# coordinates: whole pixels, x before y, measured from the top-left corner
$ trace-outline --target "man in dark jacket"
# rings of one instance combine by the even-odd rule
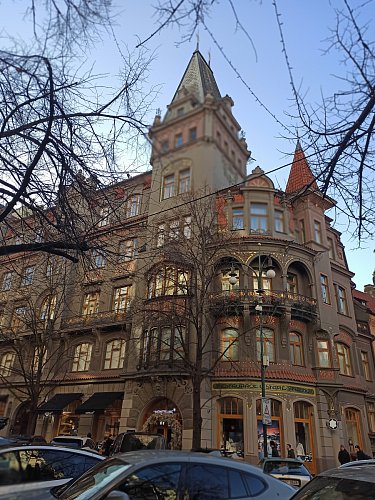
[[[343,445],[341,445],[340,448],[340,450],[338,454],[338,459],[341,465],[347,463],[351,461],[350,455],[349,453]]]
[[[271,452],[271,456],[274,457],[278,457],[280,456],[278,450],[277,445],[275,441],[270,441]]]
[[[365,454],[363,450],[362,451],[359,445],[356,445],[355,447],[357,458],[357,460],[366,460],[371,458],[371,457]]]

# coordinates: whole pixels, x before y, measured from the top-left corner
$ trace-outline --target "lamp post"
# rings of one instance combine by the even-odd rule
[[[260,350],[261,374],[261,388],[262,402],[261,406],[262,422],[263,446],[264,458],[268,458],[267,435],[267,425],[269,425],[270,408],[266,396],[266,386],[265,375],[266,369],[269,363],[268,357],[264,353],[264,340],[262,316],[263,310],[263,272],[266,271],[266,278],[273,279],[276,275],[273,267],[271,256],[269,255],[262,261],[260,250],[261,243],[259,243],[258,260],[258,271],[249,265],[246,266],[255,274],[257,281],[257,288],[258,300],[255,309],[258,313],[259,317],[259,328]],[[229,276],[229,283],[234,286],[237,282],[237,277],[232,266]],[[268,415],[265,411],[268,406]]]

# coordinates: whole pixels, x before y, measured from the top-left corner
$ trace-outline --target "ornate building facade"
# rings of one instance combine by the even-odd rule
[[[17,255],[3,261],[1,304],[3,332],[20,330],[20,322],[30,306],[45,333],[46,323],[54,325],[45,343],[47,355],[40,376],[36,432],[49,438],[59,433],[92,433],[95,440],[126,430],[162,431],[172,447],[191,449],[198,401],[202,447],[225,448],[240,451],[246,460],[257,463],[262,446],[261,363],[269,406],[268,439],[276,441],[283,456],[288,442],[308,456],[312,473],[335,465],[340,443],[353,452],[356,443],[368,453],[375,452],[375,375],[371,333],[360,327],[352,296],[352,282],[339,232],[333,228],[326,211],[334,206],[334,201],[321,195],[299,143],[296,148],[285,192],[276,189],[271,179],[258,166],[247,176],[247,161],[250,155],[242,131],[232,112],[233,102],[229,96],[222,97],[212,71],[199,51],[195,51],[164,117],[157,116],[150,130],[152,170],[97,193],[97,245],[88,264],[59,263],[38,255],[30,257]],[[12,432],[24,433],[30,413],[30,398],[21,389],[25,383],[17,356],[12,356],[13,337],[3,337],[0,347],[1,367],[0,401]],[[24,354],[35,366],[35,339],[41,335],[27,336],[31,324],[24,321]],[[214,206],[215,223],[208,216],[209,208],[198,211],[198,201],[209,199]],[[264,271],[271,266],[276,277],[270,279]]]

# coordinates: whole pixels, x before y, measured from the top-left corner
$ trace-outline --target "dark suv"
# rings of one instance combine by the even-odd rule
[[[161,434],[154,434],[138,432],[127,432],[123,433],[120,433],[116,438],[111,448],[110,454],[111,456],[118,453],[125,452],[141,450],[146,449],[166,449],[166,442],[164,438]]]

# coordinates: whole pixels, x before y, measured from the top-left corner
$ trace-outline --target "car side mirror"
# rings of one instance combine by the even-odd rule
[[[113,490],[108,495],[107,494],[105,498],[109,500],[130,500],[130,498],[127,493],[119,491],[120,490]]]

